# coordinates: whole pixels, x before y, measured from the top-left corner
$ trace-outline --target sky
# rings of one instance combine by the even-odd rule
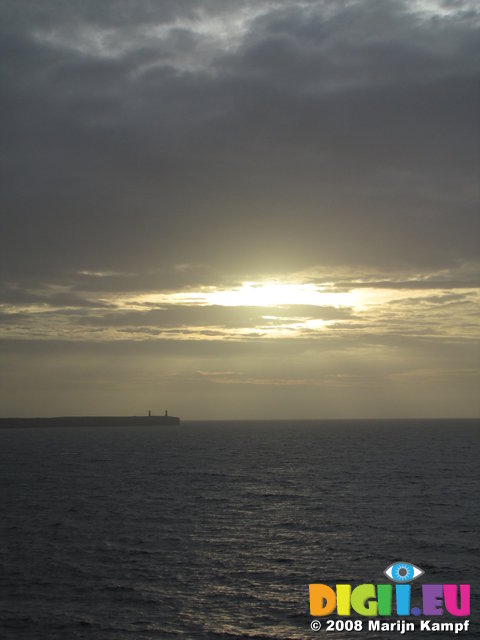
[[[479,216],[480,6],[473,0],[76,0],[0,0],[1,47],[0,408],[1,416],[132,415],[168,411],[185,419],[479,417],[480,234]]]

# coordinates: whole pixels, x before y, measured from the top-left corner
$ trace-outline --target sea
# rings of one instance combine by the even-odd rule
[[[175,640],[279,640],[341,638],[479,638],[480,420],[283,420],[275,421],[185,422],[178,426],[0,428],[0,639],[5,640]],[[416,624],[414,631],[368,631],[366,616],[317,618],[323,628],[314,632],[309,607],[309,583],[338,584],[389,583],[383,571],[396,561],[411,563],[426,573],[412,584],[412,597],[421,584],[472,584],[470,626],[466,633],[420,631],[420,618],[407,617]],[[362,630],[345,629],[345,620],[362,620]],[[326,620],[341,621],[335,629],[327,630]],[[437,621],[459,621],[444,614]]]

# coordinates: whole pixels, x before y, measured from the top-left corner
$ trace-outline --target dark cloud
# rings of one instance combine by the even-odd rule
[[[77,3],[5,4],[4,72],[5,182],[4,260],[7,274],[50,273],[68,269],[132,269],[137,272],[178,262],[203,262],[227,272],[300,268],[314,264],[367,264],[399,268],[402,264],[441,265],[475,257],[477,224],[475,190],[478,165],[478,36],[466,4],[448,16],[421,18],[404,2],[321,3],[194,3],[125,3]]]
[[[79,318],[79,324],[110,327],[128,326],[142,328],[147,326],[170,327],[201,327],[210,326],[243,328],[280,324],[285,320],[306,319],[317,319],[330,320],[350,317],[351,313],[350,309],[340,309],[332,307],[322,307],[311,305],[288,305],[280,307],[259,307],[237,306],[226,307],[217,305],[199,306],[167,305],[163,308],[153,310],[104,313],[100,316],[84,316]]]
[[[426,278],[421,280],[408,280],[404,281],[392,280],[374,281],[376,280],[364,281],[337,282],[335,288],[339,290],[346,290],[367,288],[382,289],[409,290],[433,290],[438,289],[442,290],[459,289],[476,289],[480,287],[480,280],[476,279],[466,279],[460,280],[448,279],[440,280],[432,278]]]

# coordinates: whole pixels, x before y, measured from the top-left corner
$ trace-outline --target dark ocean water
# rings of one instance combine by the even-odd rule
[[[480,421],[298,421],[294,422],[186,423],[178,427],[0,429],[1,524],[0,569],[0,639],[133,640],[190,638],[202,640],[383,637],[402,637],[395,633],[311,632],[307,584],[314,582],[386,583],[383,570],[395,560],[410,561],[426,572],[421,579],[429,583],[472,583],[472,631],[456,637],[479,638],[479,483]],[[404,637],[421,639],[435,634],[414,632]],[[455,637],[450,633],[440,633],[441,638]]]

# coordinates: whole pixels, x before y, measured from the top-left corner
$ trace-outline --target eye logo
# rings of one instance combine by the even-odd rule
[[[412,581],[424,574],[424,571],[412,564],[407,562],[396,562],[385,569],[384,574],[391,580],[397,583],[407,583]]]

